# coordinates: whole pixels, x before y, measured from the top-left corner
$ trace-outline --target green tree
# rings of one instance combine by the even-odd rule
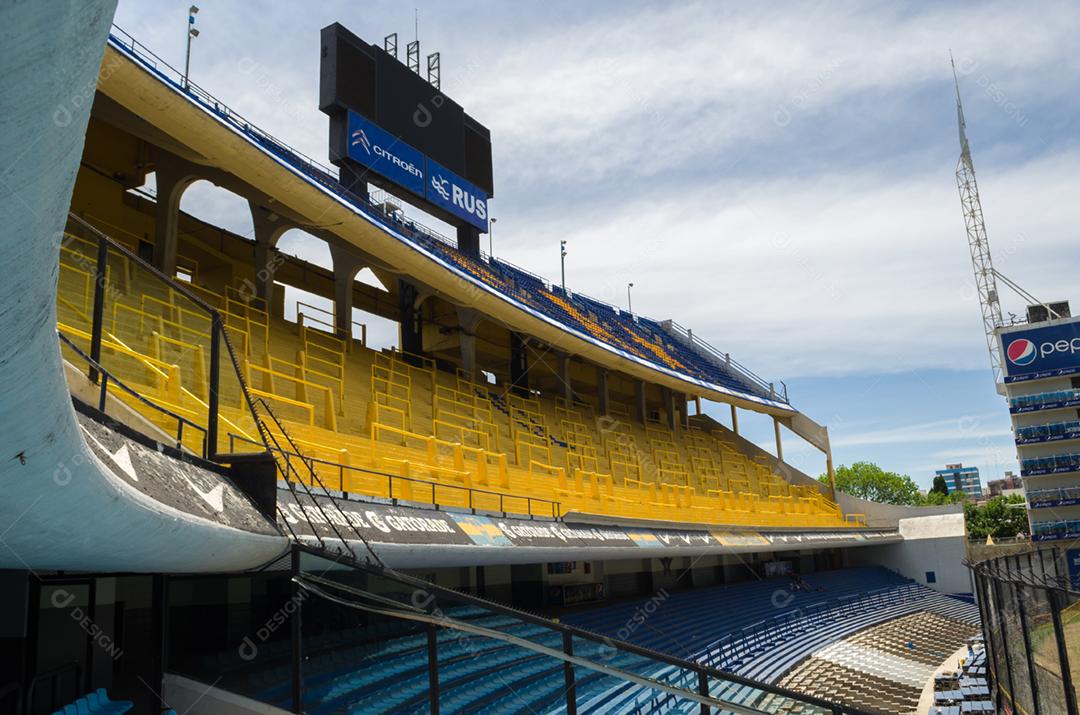
[[[933,481],[932,487],[930,491],[932,493],[937,493],[943,495],[948,495],[949,491],[944,476],[940,475],[936,475]]]
[[[966,502],[967,496],[961,491],[957,491],[945,494],[932,489],[920,500],[920,505],[927,506],[933,506]]]
[[[849,495],[876,502],[909,506],[922,504],[922,495],[917,485],[909,476],[887,471],[873,463],[861,461],[848,466],[843,465],[836,469],[836,489]],[[823,474],[818,478],[824,482],[828,483],[828,474]]]
[[[993,497],[981,507],[972,502],[965,503],[965,518],[969,536],[977,538],[984,538],[988,536],[999,538],[1012,537],[1027,530],[1028,526],[1024,497],[1017,495]]]

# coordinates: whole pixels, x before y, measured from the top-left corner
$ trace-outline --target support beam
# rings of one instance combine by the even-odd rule
[[[179,207],[183,193],[199,177],[192,172],[192,166],[177,157],[161,152],[154,155],[154,164],[157,193],[157,200],[155,216],[155,242],[153,254],[154,266],[171,278],[175,275],[178,244]]]
[[[402,279],[398,279],[399,303],[400,347],[403,352],[415,355],[421,355],[423,351],[423,345],[419,307],[420,290],[414,285]]]
[[[514,393],[520,396],[528,396],[529,392],[528,367],[527,349],[525,343],[526,338],[517,332],[510,331],[510,345],[511,355],[510,366],[511,388]]]
[[[480,313],[472,309],[457,307],[456,311],[458,316],[461,359],[462,369],[468,375],[470,380],[477,381],[479,377],[476,361],[476,331],[482,317]]]
[[[475,257],[480,257],[480,234],[477,228],[468,224],[462,224],[457,227],[457,247],[460,252]]]
[[[675,411],[675,407],[676,401],[675,396],[675,392],[669,388],[665,387],[662,390],[662,398],[667,417],[667,425],[670,430],[675,431],[678,423]]]
[[[739,435],[739,427],[737,407],[733,403],[730,407],[731,411],[732,431],[737,435]]]
[[[574,394],[571,381],[571,357],[566,354],[559,354],[558,358],[559,364],[559,375],[563,390],[563,396],[568,404],[572,404]]]
[[[339,337],[350,340],[352,336],[352,317],[354,286],[355,277],[365,265],[364,259],[343,246],[333,243],[329,245],[333,264],[335,298],[334,303],[335,329]]]
[[[606,416],[609,412],[609,371],[605,368],[597,367],[597,386],[598,408],[601,415]]]
[[[831,449],[831,444],[828,435],[828,428],[824,427],[826,440],[825,445],[826,467],[829,480],[831,495],[830,497],[832,501],[836,502],[836,477]]]
[[[253,201],[248,201],[252,219],[255,239],[254,254],[254,268],[255,276],[253,284],[247,289],[263,302],[265,309],[269,311],[273,304],[274,275],[284,262],[284,258],[276,251],[276,245],[283,233],[299,226]],[[247,279],[244,284],[247,288]]]
[[[776,456],[779,461],[783,461],[783,453],[780,422],[774,417],[773,421],[774,423],[774,431],[776,446]]]
[[[646,424],[648,413],[646,394],[646,383],[640,380],[635,383],[635,416],[642,425]]]

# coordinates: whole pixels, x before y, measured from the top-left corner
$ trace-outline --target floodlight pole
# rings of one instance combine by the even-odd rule
[[[634,286],[634,282],[629,282],[627,285],[628,310],[628,313],[632,314],[632,309],[631,290]]]
[[[567,255],[566,246],[566,240],[560,240],[560,252],[561,274],[561,284],[563,292],[566,293],[565,268],[565,259]]]
[[[489,257],[494,258],[493,249],[493,234],[494,226],[497,221],[497,218],[491,218],[490,221],[488,233],[489,233]]]
[[[193,38],[198,36],[199,32],[194,26],[195,22],[195,17],[200,9],[196,5],[190,5],[189,12],[186,36],[186,44],[185,67],[183,78],[183,86],[185,90],[188,88],[189,82],[190,59],[191,53],[191,43]]]

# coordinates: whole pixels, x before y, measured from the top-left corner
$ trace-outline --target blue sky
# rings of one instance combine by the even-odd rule
[[[954,178],[958,147],[949,48],[955,55],[996,267],[1042,299],[1074,298],[1079,149],[1077,142],[1080,6],[1068,3],[721,3],[549,2],[202,3],[191,77],[260,126],[318,159],[325,160],[327,119],[317,109],[319,28],[337,20],[372,42],[393,31],[411,40],[418,6],[422,52],[441,51],[443,89],[492,130],[495,165],[495,254],[547,276],[558,275],[558,240],[568,240],[568,283],[578,291],[621,305],[633,280],[635,311],[657,318],[672,317],[766,377],[786,380],[795,406],[830,426],[837,464],[868,458],[928,485],[933,469],[951,461],[978,465],[990,479],[1016,466],[1005,409],[992,384]],[[187,2],[121,0],[116,22],[166,59],[182,67]],[[244,233],[251,228],[242,206],[199,184],[185,197],[184,207]],[[824,461],[789,437],[785,457],[813,474]],[[742,424],[761,444],[771,444],[771,427],[748,416]],[[1003,294],[1005,310],[1022,313],[1023,302]]]

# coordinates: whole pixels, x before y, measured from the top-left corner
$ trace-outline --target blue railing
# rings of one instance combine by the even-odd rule
[[[1018,442],[1041,442],[1080,438],[1080,420],[1016,428],[1016,437]]]
[[[1080,504],[1080,487],[1059,487],[1030,490],[1026,492],[1027,501],[1032,508],[1059,506],[1065,506],[1075,504]]]
[[[1068,389],[1014,397],[1010,398],[1010,410],[1015,411],[1022,411],[1066,407],[1080,405],[1080,389]]]
[[[1067,453],[1063,454],[1029,458],[1021,461],[1021,466],[1024,476],[1036,476],[1046,474],[1080,471],[1080,453]]]
[[[367,197],[357,195],[341,184],[335,171],[261,129],[174,68],[115,24],[108,40],[128,53],[164,82],[187,95],[294,169],[379,222],[391,222],[404,236],[425,248],[441,253],[471,278],[495,290],[504,297],[537,310],[566,328],[583,333],[617,351],[630,354],[660,368],[736,391],[778,402],[788,403],[786,387],[781,381],[779,389],[679,326],[674,336],[685,350],[676,355],[685,370],[674,369],[653,358],[600,339],[548,301],[529,300],[529,291],[506,291],[507,285],[493,284],[484,269],[513,285],[515,280],[532,281],[554,294],[555,288],[550,281],[501,259],[497,259],[482,252],[476,265],[456,251],[456,242],[415,220],[397,212],[388,212],[383,208],[392,196],[381,191],[374,191]],[[667,333],[657,321],[636,317],[606,302],[567,291],[564,297],[581,310],[595,312],[605,328],[617,334],[624,331],[675,348],[661,340]]]

